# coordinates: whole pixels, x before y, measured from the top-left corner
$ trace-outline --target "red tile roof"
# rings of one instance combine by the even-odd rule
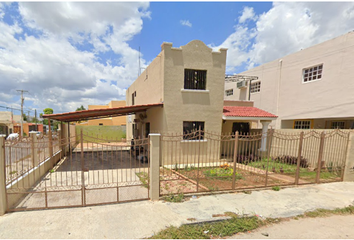
[[[223,115],[229,117],[248,117],[267,118],[277,118],[277,116],[265,111],[255,107],[239,106],[224,106],[223,109]]]

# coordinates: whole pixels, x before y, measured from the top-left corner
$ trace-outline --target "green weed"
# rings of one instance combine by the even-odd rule
[[[145,188],[148,188],[149,187],[148,182],[148,173],[144,172],[140,172],[135,174],[137,175],[139,179],[142,183]]]

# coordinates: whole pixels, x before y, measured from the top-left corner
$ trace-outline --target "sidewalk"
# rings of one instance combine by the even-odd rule
[[[22,212],[10,213],[0,217],[0,238],[113,238],[124,239],[148,237],[170,225],[178,226],[192,222],[187,219],[196,219],[196,221],[204,221],[220,219],[220,217],[213,217],[213,214],[222,214],[226,212],[233,212],[241,214],[257,214],[266,217],[289,217],[320,208],[332,209],[339,208],[354,204],[354,182],[342,182],[317,185],[307,185],[294,188],[283,189],[277,192],[272,190],[253,191],[251,194],[237,193],[204,196],[181,203],[152,202],[148,201],[90,207]]]

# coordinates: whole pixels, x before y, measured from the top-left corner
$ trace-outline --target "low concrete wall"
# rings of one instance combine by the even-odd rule
[[[346,181],[354,181],[354,132],[351,132],[350,135],[348,145],[348,147],[346,159],[346,165],[344,173],[344,177],[343,180]]]
[[[13,183],[9,184],[6,189],[9,194],[7,194],[7,208],[10,209],[17,205],[23,198],[27,196],[27,191],[36,186],[49,170],[53,168],[57,162],[61,159],[62,151],[57,151],[52,158],[48,158],[37,167],[31,170],[26,174]],[[15,192],[16,194],[10,194]]]

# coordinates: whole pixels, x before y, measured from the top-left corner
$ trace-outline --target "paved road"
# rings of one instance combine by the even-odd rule
[[[354,215],[342,216],[336,215],[338,216],[334,216],[323,218],[308,218],[296,220],[291,220],[272,225],[272,226],[263,227],[255,230],[250,233],[239,233],[229,238],[234,239],[354,239]]]
[[[171,225],[178,226],[190,222],[188,219],[194,218],[198,221],[215,220],[220,218],[212,216],[216,214],[221,214],[225,212],[233,212],[241,214],[257,214],[267,217],[290,217],[320,208],[330,209],[339,208],[354,204],[354,182],[344,182],[316,185],[308,185],[276,191],[268,190],[254,191],[250,194],[239,193],[204,196],[181,203],[152,202],[148,201],[90,207],[10,213],[0,217],[0,238],[118,238],[122,239],[131,238],[142,238],[147,237]]]

